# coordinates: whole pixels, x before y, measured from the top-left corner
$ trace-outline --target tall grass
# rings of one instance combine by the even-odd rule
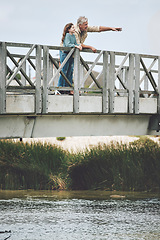
[[[63,150],[59,147],[50,144],[34,143],[28,144],[28,143],[9,141],[0,141],[0,185],[1,189],[74,189],[78,190],[87,189],[100,189],[111,190],[134,191],[160,191],[160,145],[148,138],[142,138],[127,145],[113,142],[109,145],[100,145],[84,152],[80,152],[73,154]]]
[[[72,189],[104,189],[108,190],[137,191],[155,191],[160,190],[160,148],[158,144],[147,138],[143,138],[145,139],[140,139],[128,145],[116,143],[112,143],[109,145],[98,146],[90,150],[87,150],[84,154],[80,156],[80,162],[74,165],[70,168],[70,176],[72,180]]]
[[[2,189],[52,189],[56,188],[61,187],[58,183],[59,178],[65,182],[65,179],[68,160],[69,160],[68,153],[57,147],[49,144],[35,143],[28,144],[28,143],[8,141],[0,141],[0,185]],[[66,184],[62,183],[63,187]],[[57,178],[53,178],[54,175]]]

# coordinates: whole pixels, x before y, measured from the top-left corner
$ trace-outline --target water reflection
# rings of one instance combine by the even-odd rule
[[[100,191],[91,192],[93,191],[61,192],[52,192],[42,191],[38,192],[30,191],[0,191],[0,208],[1,214],[0,218],[1,226],[1,230],[11,230],[12,234],[10,239],[15,240],[30,239],[47,239],[64,240],[103,239],[111,240],[120,239],[149,239],[160,239],[160,199],[159,195],[137,194],[125,193],[126,199],[110,199],[111,193]],[[0,239],[4,239],[4,234],[0,234]]]

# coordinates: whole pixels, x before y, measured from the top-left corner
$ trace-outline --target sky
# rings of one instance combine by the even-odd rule
[[[103,50],[123,52],[141,53],[148,54],[160,55],[160,0],[82,0],[78,1],[72,0],[29,0],[25,1],[21,0],[0,0],[0,33],[1,37],[0,41],[24,43],[29,43],[59,46],[64,26],[70,22],[76,23],[78,16],[87,16],[90,26],[122,27],[122,32],[111,32],[111,31],[100,33],[89,33],[85,44],[93,46],[98,49]]]

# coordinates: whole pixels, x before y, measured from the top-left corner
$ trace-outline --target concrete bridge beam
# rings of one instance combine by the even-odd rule
[[[52,137],[56,137],[65,136],[63,137],[72,136],[94,136],[127,135],[160,135],[159,133],[154,130],[149,130],[149,125],[150,115],[87,115],[82,115],[79,114],[75,115],[54,115],[32,116],[18,116],[14,115],[4,116],[0,116],[0,138],[35,138]]]

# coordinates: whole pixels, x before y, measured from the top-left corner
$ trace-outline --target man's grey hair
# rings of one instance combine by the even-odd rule
[[[80,16],[77,21],[77,25],[79,26],[79,24],[83,24],[84,22],[88,22],[88,18],[87,18],[84,16]]]

